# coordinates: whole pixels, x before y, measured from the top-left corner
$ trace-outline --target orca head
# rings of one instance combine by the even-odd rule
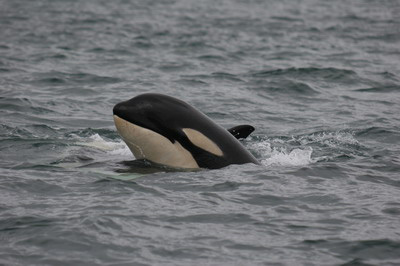
[[[179,136],[179,130],[175,130],[176,119],[173,118],[179,113],[178,109],[184,109],[189,106],[180,100],[164,95],[152,93],[147,93],[135,97],[129,100],[121,102],[115,105],[113,109],[114,118],[116,116],[134,125],[145,128],[162,135],[172,142]]]
[[[186,103],[173,97],[159,94],[147,93],[135,97],[131,99],[117,104],[113,107],[114,120],[117,130],[132,152],[136,159],[146,159],[153,162],[164,165],[181,168],[199,168],[198,164],[193,156],[190,145],[194,145],[201,146],[201,148],[217,156],[221,156],[222,152],[217,145],[192,126],[199,123],[195,120],[203,120],[208,118]]]

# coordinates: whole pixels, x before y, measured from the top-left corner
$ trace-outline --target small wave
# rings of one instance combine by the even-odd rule
[[[167,73],[170,72],[175,72],[180,71],[180,72],[184,70],[185,69],[190,69],[192,66],[190,64],[183,62],[166,62],[168,63],[164,63],[159,66],[158,65],[158,69],[162,71]]]
[[[329,68],[312,68],[314,67],[306,68],[295,68],[291,67],[286,69],[278,69],[268,70],[256,72],[251,74],[254,77],[261,77],[284,76],[318,76],[331,79],[336,79],[345,77],[349,76],[353,76],[358,75],[354,71],[346,69],[340,69],[331,67]]]
[[[216,62],[218,63],[222,61],[222,62],[227,60],[224,56],[211,54],[206,54],[204,55],[198,56],[197,59],[210,62]]]
[[[276,69],[269,69],[256,72],[251,72],[246,75],[252,83],[262,85],[275,83],[277,87],[282,86],[282,80],[291,80],[298,87],[297,83],[308,85],[307,91],[311,91],[310,89],[316,91],[316,88],[322,88],[334,81],[335,84],[348,85],[358,84],[361,78],[355,71],[347,69],[336,68],[330,67],[332,68],[295,68]],[[283,86],[289,86],[292,84],[285,84]]]
[[[111,84],[120,82],[119,78],[108,76],[104,76],[88,73],[81,72],[71,73],[55,71],[50,71],[52,72],[48,72],[36,74],[35,82],[39,84],[55,85],[74,84]]]
[[[213,78],[221,80],[231,81],[236,82],[242,82],[244,81],[237,76],[237,75],[229,73],[223,72],[215,72],[211,74]]]
[[[400,86],[396,85],[389,85],[385,86],[380,86],[364,88],[358,89],[354,91],[361,92],[378,93],[387,93],[396,92],[400,91]]]
[[[312,134],[301,136],[297,139],[303,145],[311,144],[314,143],[318,143],[323,144],[330,147],[337,147],[340,145],[359,145],[359,142],[354,137],[354,133],[350,132],[341,131],[329,132],[324,131],[322,132],[312,133]]]
[[[369,127],[364,129],[360,129],[356,134],[357,137],[366,138],[371,139],[378,140],[385,143],[397,143],[399,138],[399,132],[393,129],[386,127],[380,127],[372,126],[374,127]]]
[[[269,93],[292,94],[296,94],[297,96],[295,97],[302,97],[306,96],[319,94],[319,92],[310,85],[306,83],[302,82],[286,80],[282,80],[277,83],[271,82],[267,87],[264,83],[264,85],[259,87],[256,87],[255,90],[263,91],[267,91]]]
[[[203,81],[199,79],[193,79],[187,78],[189,79],[183,78],[181,79],[176,80],[176,82],[183,85],[187,85],[196,87],[201,86],[209,86],[209,84],[208,83]]]

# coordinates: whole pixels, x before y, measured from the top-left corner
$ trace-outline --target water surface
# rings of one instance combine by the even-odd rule
[[[18,1],[0,1],[0,208],[0,264],[11,265],[400,265],[400,118],[400,33],[399,4],[397,0],[329,1],[304,0],[294,1],[81,1]],[[189,102],[226,128],[241,124],[252,124],[257,130],[243,143],[263,165],[233,165],[222,169],[190,172],[176,172],[135,161],[113,126],[112,108],[115,104],[145,92],[165,93]]]

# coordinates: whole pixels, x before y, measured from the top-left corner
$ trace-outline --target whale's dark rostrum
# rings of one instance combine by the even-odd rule
[[[257,159],[236,139],[246,137],[255,129],[251,126],[245,125],[232,128],[228,131],[215,123],[201,112],[183,101],[170,96],[152,93],[146,93],[117,104],[113,109],[115,125],[119,133],[137,159],[146,159],[152,162],[178,168],[203,168],[216,169],[232,164],[258,163]]]

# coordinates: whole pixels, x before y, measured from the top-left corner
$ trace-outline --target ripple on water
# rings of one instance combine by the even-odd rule
[[[299,78],[304,79],[321,79],[338,81],[342,82],[346,80],[355,82],[355,81],[359,80],[357,73],[355,71],[347,69],[329,68],[289,68],[285,69],[279,69],[269,70],[256,72],[249,74],[253,77],[257,78],[278,77],[278,76]]]
[[[75,73],[70,73],[55,71],[51,71],[53,72],[38,73],[34,76],[38,77],[34,81],[41,85],[51,86],[58,85],[65,85],[69,84],[73,85],[80,84],[90,84],[90,86],[95,86],[99,84],[117,83],[120,82],[120,78],[106,76],[102,76],[94,74],[81,72]]]

